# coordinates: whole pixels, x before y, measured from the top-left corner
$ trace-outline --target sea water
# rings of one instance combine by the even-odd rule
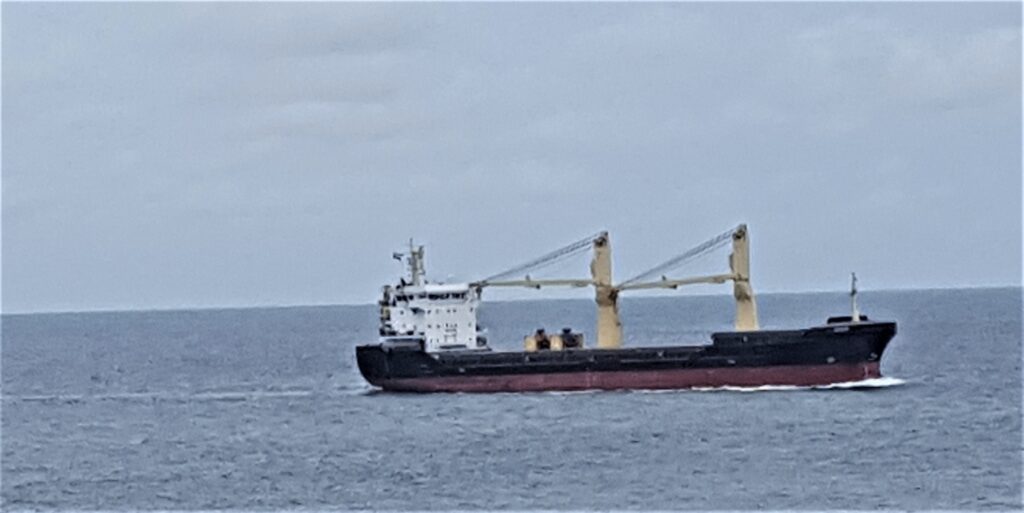
[[[818,388],[770,387],[684,391],[418,395],[379,393],[365,384],[355,366],[354,345],[375,341],[377,314],[373,306],[20,315],[2,317],[2,504],[4,510],[374,510],[843,509],[1013,509],[1021,507],[1021,292],[1019,288],[925,291],[861,292],[860,307],[873,319],[899,321],[899,331],[882,360],[883,379]],[[621,307],[627,345],[702,344],[713,331],[730,329],[733,302],[725,296],[626,298]],[[480,319],[496,349],[515,349],[536,327],[581,329],[593,343],[594,304],[584,300],[484,303]],[[762,328],[803,328],[848,312],[848,298],[842,294],[759,295]]]

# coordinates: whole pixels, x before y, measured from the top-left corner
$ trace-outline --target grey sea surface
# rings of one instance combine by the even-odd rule
[[[376,317],[374,306],[20,315],[2,317],[2,505],[4,510],[246,510],[717,509],[923,509],[1002,510],[1021,508],[1022,452],[1021,413],[1021,288],[918,291],[861,292],[860,306],[871,318],[898,320],[899,332],[881,362],[885,380],[863,388],[415,395],[374,392],[362,381],[354,362],[354,345],[375,341]],[[703,343],[711,332],[730,329],[733,304],[727,296],[625,298],[621,306],[627,345]],[[480,316],[496,349],[514,349],[535,328],[582,327],[593,342],[594,304],[584,300],[484,303]],[[763,328],[788,328],[821,324],[827,316],[848,313],[845,294],[767,294],[758,297]]]

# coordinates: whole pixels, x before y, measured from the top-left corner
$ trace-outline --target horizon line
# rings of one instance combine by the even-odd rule
[[[45,310],[5,312],[0,307],[0,316],[43,315],[124,313],[150,313],[196,311],[248,310],[255,309],[281,309],[300,308],[373,306],[375,302],[361,302],[359,303],[319,303],[285,304],[220,305],[141,308],[105,308],[74,310]],[[969,290],[1022,289],[1022,284],[1015,285],[990,285],[970,286],[858,289],[858,292],[913,292],[936,291]],[[770,291],[757,293],[758,296],[765,295],[828,294],[838,293],[847,294],[846,290],[805,290],[803,291]],[[487,301],[491,303],[501,303],[544,300],[540,298],[513,298]],[[731,296],[731,293],[697,293],[693,294],[681,294],[678,296],[699,297]],[[636,298],[658,298],[671,296],[644,293],[630,296]],[[566,297],[555,297],[546,299],[551,301],[566,300],[585,300],[584,298]]]

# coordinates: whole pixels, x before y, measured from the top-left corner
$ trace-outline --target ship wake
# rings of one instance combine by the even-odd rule
[[[893,377],[881,377],[847,382],[843,382],[824,385],[801,386],[791,385],[766,385],[751,387],[735,386],[707,387],[694,388],[690,390],[703,392],[712,391],[753,392],[788,391],[815,390],[857,390],[887,388],[904,385],[906,381],[902,379]]]
[[[810,391],[817,390],[865,390],[891,388],[906,384],[905,380],[893,377],[881,377],[847,382],[843,382],[824,385],[800,386],[794,385],[731,386],[705,387],[697,387],[682,389],[648,390],[634,390],[630,393],[655,394],[701,392],[741,392],[745,393],[760,392]]]

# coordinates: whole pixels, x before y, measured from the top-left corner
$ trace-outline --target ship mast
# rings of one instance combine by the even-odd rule
[[[619,348],[622,344],[622,332],[617,303],[619,292],[613,285],[611,263],[611,249],[610,240],[607,232],[603,232],[593,241],[593,249],[594,255],[591,264],[591,272],[593,283],[595,287],[595,298],[597,305],[597,347],[602,349]]]
[[[855,273],[851,273],[851,290],[850,294],[851,300],[851,322],[855,323],[860,321],[860,315],[858,307],[856,298],[857,294],[857,279]]]
[[[750,284],[749,255],[749,246],[747,234],[747,228],[745,224],[740,224],[733,234],[733,250],[729,260],[734,288],[734,297],[736,301],[736,314],[735,327],[737,331],[753,331],[758,330],[757,312],[753,289]]]
[[[419,286],[423,285],[423,278],[425,274],[424,263],[424,246],[415,246],[412,237],[409,240],[409,251],[406,253],[393,253],[393,259],[401,261],[404,256],[409,269],[410,281],[409,285],[415,286]]]
[[[417,286],[422,285],[423,277],[425,273],[424,264],[424,248],[422,245],[417,247],[413,245],[413,241],[410,237],[409,244],[409,258],[410,274],[412,281],[412,285]]]

